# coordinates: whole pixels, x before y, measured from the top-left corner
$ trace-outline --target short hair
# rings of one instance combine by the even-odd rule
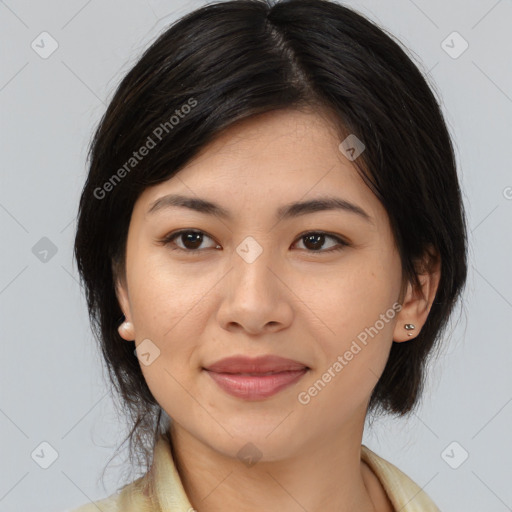
[[[353,10],[329,0],[238,0],[212,3],[187,14],[169,26],[144,53],[119,84],[95,132],[88,152],[89,171],[80,199],[74,252],[82,285],[85,289],[90,321],[107,366],[110,380],[120,398],[129,422],[130,460],[142,453],[147,469],[161,425],[162,411],[146,383],[132,343],[122,339],[117,331],[122,313],[115,292],[115,278],[124,279],[127,234],[134,203],[145,188],[169,180],[221,131],[243,118],[280,109],[314,110],[335,120],[341,142],[351,133],[363,142],[366,150],[353,162],[364,181],[386,209],[401,260],[403,278],[418,286],[418,263],[434,247],[441,259],[440,282],[426,322],[414,340],[402,343],[393,342],[386,366],[371,395],[367,412],[391,413],[402,416],[413,411],[423,391],[427,358],[442,336],[453,308],[465,285],[467,270],[467,230],[453,147],[438,101],[423,74],[392,35]],[[136,160],[133,152],[144,146],[150,148],[150,138],[155,147]]]

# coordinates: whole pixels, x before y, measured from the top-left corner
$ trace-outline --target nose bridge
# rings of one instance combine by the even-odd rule
[[[277,331],[289,326],[293,319],[293,307],[287,295],[287,287],[280,282],[279,276],[281,265],[275,255],[280,252],[279,247],[275,247],[271,236],[262,235],[246,236],[234,249],[232,256],[232,263],[228,278],[224,285],[221,302],[217,315],[218,320],[224,329],[228,330],[236,326],[251,334],[260,334],[268,330]]]
[[[274,256],[274,252],[267,242],[261,236],[258,241],[254,236],[246,236],[235,249],[235,253],[233,256],[234,271],[233,276],[234,281],[233,285],[238,289],[242,289],[246,293],[256,293],[267,292],[273,287],[270,281],[275,278],[274,274],[267,267],[271,267]]]
[[[282,291],[276,277],[275,272],[270,269],[273,265],[274,251],[268,247],[266,243],[258,243],[254,237],[246,237],[235,249],[233,256],[233,266],[219,313],[219,320],[224,327],[237,325],[250,334],[257,334],[268,329],[280,329],[291,321],[291,313],[290,306],[286,304],[286,299],[281,295]]]

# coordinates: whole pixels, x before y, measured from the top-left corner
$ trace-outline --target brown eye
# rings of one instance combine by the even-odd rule
[[[171,246],[171,250],[176,250],[189,253],[200,253],[205,249],[220,249],[220,245],[216,244],[212,238],[201,231],[197,230],[182,230],[172,233],[165,237],[161,242],[164,246]],[[345,247],[351,245],[337,236],[322,232],[309,232],[302,234],[297,241],[302,241],[306,251],[310,253],[328,253],[341,250]],[[201,248],[201,245],[209,238],[215,245],[209,247]],[[325,249],[326,241],[334,241],[334,244],[329,245]],[[178,240],[182,244],[177,244]]]
[[[322,253],[335,251],[343,249],[343,247],[350,245],[339,237],[322,232],[312,232],[301,235],[299,240],[302,241],[306,249],[310,252],[320,252]],[[333,240],[337,243],[327,249],[321,250],[324,246],[327,239]]]
[[[179,250],[189,252],[200,252],[199,249],[204,240],[208,239],[212,240],[211,237],[200,231],[190,230],[182,230],[177,232],[172,233],[165,238],[162,242],[165,245],[172,245],[174,250]],[[183,246],[178,245],[175,240],[181,241]],[[220,247],[217,244],[216,247]]]
[[[308,249],[317,250],[321,249],[323,245],[325,242],[325,235],[321,234],[310,234],[305,236],[301,239],[303,240],[305,245]]]
[[[179,235],[179,239],[184,243],[186,249],[197,249],[201,244],[203,240],[203,236],[201,233],[193,232],[187,232]]]

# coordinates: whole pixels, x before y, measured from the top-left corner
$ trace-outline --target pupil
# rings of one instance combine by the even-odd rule
[[[320,248],[322,244],[320,243],[319,245],[319,242],[322,242],[324,237],[324,235],[317,235],[311,234],[313,235],[307,235],[306,238],[307,241],[313,241],[314,243],[314,247],[311,248],[314,249],[316,249],[315,250]],[[306,245],[307,247],[307,242]]]
[[[199,233],[189,233],[185,234],[185,245],[189,248],[186,244],[192,242],[192,248],[196,248],[201,245],[202,239],[202,235]],[[195,241],[194,237],[196,237]]]

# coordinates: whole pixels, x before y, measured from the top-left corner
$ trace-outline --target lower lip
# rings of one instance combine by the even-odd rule
[[[288,371],[267,375],[255,375],[239,374],[217,373],[206,370],[209,375],[219,386],[223,390],[230,395],[248,400],[255,400],[267,398],[274,395],[285,388],[297,382],[309,370],[305,368],[301,370]]]

